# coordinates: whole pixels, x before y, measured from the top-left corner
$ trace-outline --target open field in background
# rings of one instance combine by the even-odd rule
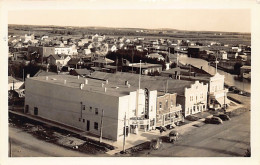
[[[82,34],[88,35],[99,34],[104,34],[104,35],[117,37],[122,36],[126,36],[129,38],[140,37],[144,37],[148,39],[168,38],[177,40],[178,39],[187,39],[191,41],[208,42],[213,41],[220,42],[226,44],[242,44],[251,45],[251,33],[222,32],[198,31],[186,31],[170,29],[148,29],[126,28],[117,28],[95,27],[71,27],[49,26],[44,26],[22,25],[8,25],[8,31],[9,35],[22,35],[30,33],[34,33],[36,35],[62,36],[74,38],[78,38],[82,37]],[[135,32],[142,30],[144,32]]]

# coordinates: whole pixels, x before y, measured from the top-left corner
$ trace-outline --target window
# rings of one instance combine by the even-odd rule
[[[83,119],[83,123],[85,123],[85,119]]]
[[[193,106],[193,110],[195,113],[195,106]]]
[[[79,118],[79,121],[81,121],[81,118]]]
[[[34,107],[34,115],[38,115],[38,108],[36,107]]]
[[[171,100],[171,107],[173,107],[173,100]]]
[[[85,110],[85,105],[82,105],[82,110]]]
[[[161,110],[162,106],[162,102],[159,102],[159,107]]]
[[[95,114],[98,115],[98,108],[95,108]]]
[[[168,108],[168,101],[167,99],[165,104],[166,108],[167,110]]]
[[[94,122],[94,129],[98,130],[98,123],[96,122]]]
[[[90,106],[89,111],[92,112],[92,107],[91,108]]]

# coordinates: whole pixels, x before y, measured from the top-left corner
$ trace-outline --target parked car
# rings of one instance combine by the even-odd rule
[[[224,121],[229,120],[231,120],[229,116],[226,114],[220,114],[216,117],[218,117],[222,120]]]
[[[223,124],[223,120],[222,122],[221,118],[217,117],[210,117],[212,118],[207,118],[205,119],[205,123],[214,124]]]
[[[170,132],[169,135],[169,141],[173,143],[178,140],[179,136],[179,133],[175,130],[174,130]]]

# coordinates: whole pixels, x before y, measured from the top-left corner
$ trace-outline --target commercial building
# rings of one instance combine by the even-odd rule
[[[204,84],[197,81],[188,81],[172,79],[167,77],[156,76],[156,77],[141,75],[141,86],[150,90],[156,90],[159,92],[170,93],[172,94],[177,93],[177,104],[180,104],[182,108],[182,113],[186,118],[186,116],[207,110],[207,102],[208,84]],[[139,75],[122,72],[118,72],[115,74],[99,72],[93,72],[90,77],[98,79],[108,80],[114,82],[121,83],[126,81],[133,86],[138,86],[138,81]],[[157,108],[157,114],[159,112]],[[157,100],[158,98],[160,96],[157,96]]]
[[[49,76],[45,76],[29,78],[26,79],[25,113],[37,116],[79,129],[93,135],[100,136],[102,130],[102,137],[114,140],[117,140],[123,137],[124,133],[124,128],[126,128],[126,136],[130,133],[138,133],[138,131],[143,131],[155,129],[156,119],[156,100],[157,90],[138,89],[126,83],[122,84],[111,83],[110,81],[106,81],[91,79],[86,79],[78,76],[62,75],[53,75]]]

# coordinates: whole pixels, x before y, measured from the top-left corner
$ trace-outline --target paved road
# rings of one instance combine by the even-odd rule
[[[86,154],[71,150],[61,147],[57,145],[40,140],[37,139],[31,135],[19,129],[9,126],[9,136],[11,143],[11,151],[12,157],[59,157],[63,156],[68,157],[82,157],[91,156]]]
[[[150,154],[148,155],[148,151],[140,153],[135,156],[159,156],[159,157],[163,156],[190,157],[231,157],[244,156],[245,152],[250,146],[250,112],[248,111],[238,116],[234,117],[229,121],[225,121],[223,125],[206,124],[187,133],[183,135],[179,141],[176,144],[164,143],[161,149],[159,150],[150,151]]]

